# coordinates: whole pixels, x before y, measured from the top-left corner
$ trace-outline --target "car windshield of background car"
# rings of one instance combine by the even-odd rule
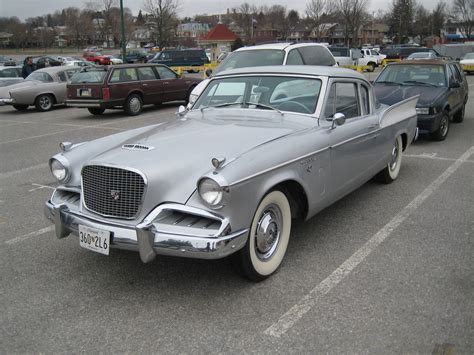
[[[297,77],[275,76],[250,76],[246,77],[241,77],[217,79],[213,80],[198,99],[192,109],[203,109],[209,107],[249,108],[268,109],[272,108],[283,111],[310,114],[314,113],[319,96],[322,82],[318,79],[313,79]]]
[[[72,84],[85,83],[102,83],[106,74],[106,71],[102,70],[93,70],[91,71],[85,71],[79,72],[72,76],[71,81]]]
[[[464,59],[474,59],[474,53],[470,53],[466,54],[463,58]]]
[[[220,64],[214,72],[215,73],[230,69],[249,67],[259,66],[276,65],[282,65],[284,60],[285,52],[280,50],[261,49],[263,50],[250,50],[240,51],[234,52],[228,55]]]
[[[443,65],[432,65],[422,64],[418,65],[412,64],[414,65],[391,65],[387,66],[377,79],[375,83],[396,83],[400,85],[416,84],[417,83],[430,85],[434,86],[445,87],[446,85],[445,70]]]
[[[30,74],[25,80],[32,80],[44,82],[52,82],[54,81],[52,77],[47,73],[43,72],[34,72]]]

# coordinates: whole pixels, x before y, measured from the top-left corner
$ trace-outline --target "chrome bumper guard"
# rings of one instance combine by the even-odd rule
[[[76,99],[68,99],[70,100],[65,100],[65,105],[69,107],[88,108],[100,108],[101,106],[101,101],[99,100],[90,100],[84,99],[86,100]]]
[[[114,235],[110,246],[114,248],[138,251],[142,261],[146,263],[152,261],[158,255],[185,257],[201,259],[218,259],[223,258],[235,252],[243,247],[247,241],[248,229],[240,230],[226,235],[229,225],[226,219],[222,220],[223,225],[214,236],[195,236],[185,233],[180,234],[157,231],[151,220],[146,219],[135,227],[116,224],[110,224],[96,221],[70,210],[65,204],[54,204],[49,200],[45,205],[44,209],[45,217],[54,224],[57,238],[64,238],[71,234],[78,235],[79,225],[108,230]],[[155,217],[164,209],[180,205],[159,206],[158,211],[150,213],[150,218]]]
[[[13,104],[15,102],[13,98],[0,98],[0,105]]]

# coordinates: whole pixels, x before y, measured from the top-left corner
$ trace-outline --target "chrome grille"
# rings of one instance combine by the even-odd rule
[[[104,216],[123,218],[133,218],[138,214],[141,204],[144,192],[145,184],[143,177],[138,173],[128,170],[113,167],[97,165],[84,166],[82,172],[83,197],[86,208]]]

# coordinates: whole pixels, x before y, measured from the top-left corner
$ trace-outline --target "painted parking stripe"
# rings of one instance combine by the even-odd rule
[[[0,174],[0,179],[3,178],[9,178],[14,176],[18,174],[24,174],[37,169],[44,168],[48,167],[48,163],[42,163],[37,165],[25,168],[20,169],[18,170],[1,173]]]
[[[273,324],[264,331],[265,334],[271,336],[279,338],[284,334],[309,311],[328,293],[336,286],[347,276],[363,261],[399,226],[430,196],[474,153],[474,145],[452,164],[435,180],[417,196],[405,207],[388,223],[373,236],[358,250],[342,264],[331,274],[308,293]]]
[[[12,239],[5,241],[5,244],[9,244],[10,245],[18,243],[31,238],[45,234],[54,231],[55,226],[53,225],[48,227],[29,233],[25,235],[16,237]]]

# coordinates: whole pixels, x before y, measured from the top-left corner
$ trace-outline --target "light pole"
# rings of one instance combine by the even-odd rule
[[[125,32],[124,15],[123,4],[123,0],[120,0],[120,5],[121,25],[121,43],[122,57],[123,63],[126,63],[126,51]]]

